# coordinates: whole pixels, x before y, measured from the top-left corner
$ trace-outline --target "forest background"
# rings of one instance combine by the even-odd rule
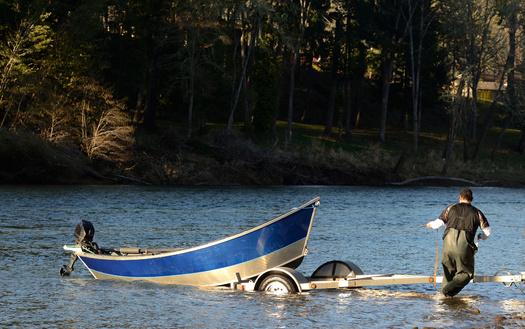
[[[524,47],[525,5],[522,0],[292,0],[288,1],[122,0],[0,0],[0,183],[71,183],[88,182],[205,185],[242,184],[413,184],[524,185],[523,155],[525,151],[525,90],[523,52]]]

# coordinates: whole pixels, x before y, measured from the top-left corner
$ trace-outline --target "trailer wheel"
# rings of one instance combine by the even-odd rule
[[[273,293],[281,294],[290,293],[296,293],[297,289],[293,281],[287,276],[279,274],[272,274],[264,279],[261,283],[259,290],[268,292]]]

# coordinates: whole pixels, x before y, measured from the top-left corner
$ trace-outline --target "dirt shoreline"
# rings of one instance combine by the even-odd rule
[[[105,173],[89,168],[82,177],[68,181],[58,180],[57,184],[102,185],[140,185],[203,186],[240,186],[291,185],[361,186],[379,186],[406,187],[410,186],[473,187],[493,187],[516,188],[525,188],[525,183],[516,181],[498,180],[483,180],[475,181],[458,177],[436,176],[429,176],[415,177],[403,180],[387,179],[384,174],[358,173],[353,174],[339,170],[328,170],[324,169],[316,171],[310,170],[304,171],[296,170],[287,172],[283,169],[276,170],[270,175],[261,169],[259,177],[252,171],[247,172],[227,173],[221,167],[210,171],[210,168],[202,169],[203,175],[194,173],[185,177],[178,176],[173,180],[168,182],[153,178],[151,172],[142,174],[107,171]],[[211,178],[214,172],[218,173],[215,177]]]
[[[378,186],[487,186],[520,188],[525,186],[520,168],[477,168],[473,171],[472,166],[461,166],[449,172],[450,176],[439,175],[439,166],[427,166],[426,162],[432,164],[433,158],[407,160],[406,156],[394,155],[379,149],[366,153],[355,153],[312,146],[306,150],[284,151],[272,148],[263,149],[232,132],[222,132],[211,136],[206,140],[186,142],[177,140],[168,145],[161,145],[156,148],[135,146],[127,158],[112,157],[113,160],[91,159],[74,147],[46,142],[38,136],[29,133],[23,134],[0,130],[6,141],[0,153],[0,184],[91,184],[114,184],[192,186],[266,186],[275,185]]]

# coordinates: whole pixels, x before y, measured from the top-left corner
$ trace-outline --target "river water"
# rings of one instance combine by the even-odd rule
[[[91,221],[96,228],[95,241],[102,247],[136,247],[149,248],[188,247],[231,235],[271,219],[318,196],[322,197],[308,246],[310,251],[298,270],[308,277],[321,263],[336,259],[353,261],[366,274],[410,274],[433,275],[437,240],[443,232],[417,226],[436,218],[447,205],[457,202],[460,188],[428,187],[343,187],[319,186],[228,187],[57,186],[0,186],[0,225],[0,328],[203,328],[411,328],[415,327],[456,328],[489,327],[501,324],[504,328],[525,326],[525,295],[515,287],[506,287],[500,283],[471,283],[455,298],[444,298],[438,295],[431,284],[386,286],[347,290],[324,290],[292,295],[274,295],[261,292],[232,291],[226,288],[205,288],[145,283],[95,280],[79,261],[70,277],[60,277],[58,269],[69,261],[69,254],[62,249],[63,244],[73,244],[75,224],[82,219]],[[524,254],[525,190],[520,188],[474,188],[474,204],[483,211],[491,224],[493,234],[487,241],[481,241],[476,258],[477,275],[492,275],[501,270],[516,274],[525,270]],[[502,322],[493,321],[500,316],[507,317]]]

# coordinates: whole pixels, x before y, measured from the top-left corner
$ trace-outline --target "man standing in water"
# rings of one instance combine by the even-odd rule
[[[450,297],[459,293],[470,281],[473,277],[474,273],[474,255],[477,250],[474,240],[478,226],[483,231],[478,234],[478,239],[487,239],[491,233],[491,229],[488,222],[483,213],[471,204],[473,198],[471,189],[466,188],[460,191],[459,199],[459,203],[448,206],[436,220],[427,223],[427,227],[433,229],[437,229],[446,224],[446,228],[443,237],[443,248],[441,258],[444,273],[441,292],[446,296]]]

